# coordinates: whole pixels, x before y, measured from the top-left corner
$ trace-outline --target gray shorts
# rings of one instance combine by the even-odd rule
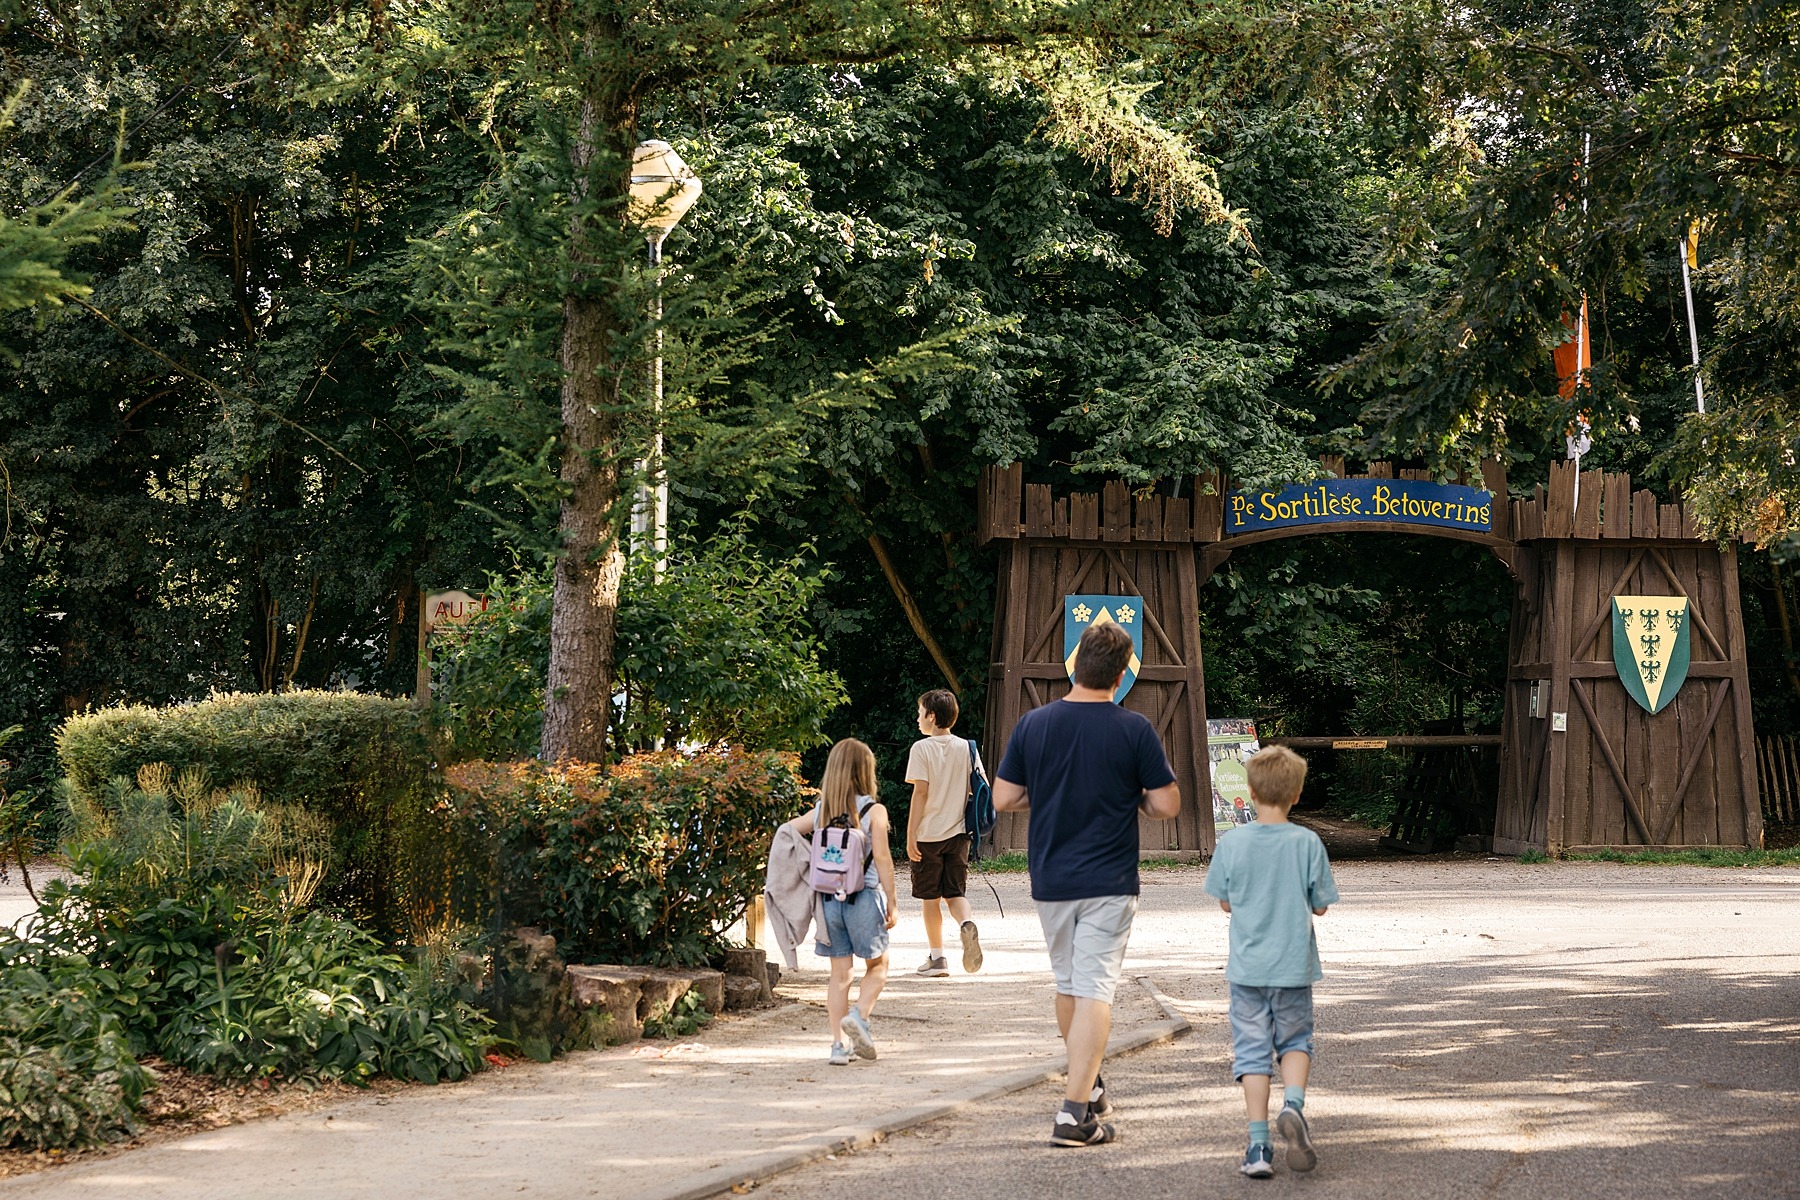
[[[1036,909],[1042,926],[1059,994],[1111,1003],[1122,971],[1123,962],[1139,898],[1131,894],[1062,901],[1036,901]]]

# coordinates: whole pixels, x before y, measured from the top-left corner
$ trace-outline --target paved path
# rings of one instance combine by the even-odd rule
[[[1116,1147],[1054,1152],[1041,1145],[1057,1090],[1046,1084],[763,1182],[757,1192],[779,1197],[1184,1197],[1325,1186],[1337,1197],[1800,1196],[1800,872],[1506,863],[1344,863],[1341,902],[1319,925],[1329,978],[1318,994],[1322,1052],[1310,1103],[1323,1161],[1315,1174],[1256,1186],[1235,1175],[1243,1118],[1229,1078],[1222,964],[1225,924],[1194,870],[1149,873],[1128,971],[1149,976],[1195,1021],[1194,1033],[1109,1066],[1127,1139]],[[650,1200],[683,1194],[698,1175],[754,1166],[779,1148],[964,1092],[1026,1064],[1049,1065],[1053,1039],[1044,962],[1021,876],[1001,880],[1009,919],[977,897],[991,963],[980,977],[897,981],[877,1017],[882,1060],[837,1070],[823,1064],[822,971],[811,969],[794,990],[805,1003],[703,1031],[692,1057],[644,1059],[623,1048],[323,1112],[238,1127],[0,1184],[0,1197],[430,1197],[502,1195]],[[1141,988],[1126,988],[1119,1024],[1142,1027],[1162,1017]],[[909,970],[918,957],[916,922],[901,925],[897,966]]]
[[[1148,875],[1131,967],[1152,973],[1194,1019],[1194,1034],[1108,1067],[1125,1139],[1102,1149],[1057,1152],[1041,1144],[1058,1094],[1046,1086],[983,1105],[978,1113],[899,1134],[880,1147],[785,1174],[757,1191],[773,1200],[880,1194],[892,1200],[1001,1196],[1150,1200],[1326,1189],[1334,1200],[1392,1200],[1396,1196],[1509,1198],[1800,1197],[1800,872],[1508,864],[1346,864],[1337,869],[1343,901],[1318,923],[1328,978],[1317,993],[1321,1052],[1308,1101],[1321,1161],[1313,1174],[1249,1182],[1235,1172],[1244,1134],[1241,1101],[1230,1081],[1224,983],[1214,961],[1219,932],[1200,917],[1206,900],[1191,873]]]

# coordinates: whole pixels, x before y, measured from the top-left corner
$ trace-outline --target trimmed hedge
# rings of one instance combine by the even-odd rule
[[[498,925],[534,925],[553,935],[567,961],[614,961],[689,965],[704,962],[723,948],[723,933],[761,886],[774,827],[802,811],[803,797],[794,754],[726,749],[691,755],[669,752],[631,757],[609,771],[590,763],[467,763],[448,769],[466,861],[484,863],[491,906],[498,906]]]
[[[442,794],[442,779],[422,714],[404,701],[345,692],[298,691],[275,694],[220,694],[200,702],[160,708],[133,706],[109,708],[69,718],[57,735],[57,754],[68,785],[83,803],[104,806],[114,779],[135,779],[143,766],[165,763],[176,776],[193,767],[202,768],[217,787],[253,784],[267,803],[299,806],[328,820],[332,833],[332,864],[317,898],[342,908],[353,921],[387,939],[419,939],[429,931],[417,927],[437,905],[427,893],[439,890],[412,877],[420,848],[430,846],[437,824],[430,811]]]

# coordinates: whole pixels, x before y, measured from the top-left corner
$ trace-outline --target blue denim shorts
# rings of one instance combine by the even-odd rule
[[[1229,1017],[1233,1042],[1233,1077],[1239,1079],[1246,1075],[1273,1075],[1275,1061],[1292,1050],[1313,1054],[1314,1015],[1311,987],[1262,987],[1230,983]]]
[[[841,901],[832,896],[824,897],[821,906],[822,912],[815,939],[815,953],[821,957],[836,958],[855,956],[870,960],[882,957],[889,948],[889,931],[886,926],[886,900],[879,887],[865,886],[862,890]]]

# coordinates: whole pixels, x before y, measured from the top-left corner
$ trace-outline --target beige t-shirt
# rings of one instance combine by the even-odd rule
[[[906,771],[906,780],[910,783],[924,782],[928,788],[925,812],[921,815],[917,840],[921,842],[944,841],[963,833],[965,805],[969,793],[968,782],[971,763],[968,742],[952,734],[943,734],[920,739],[912,745]]]

